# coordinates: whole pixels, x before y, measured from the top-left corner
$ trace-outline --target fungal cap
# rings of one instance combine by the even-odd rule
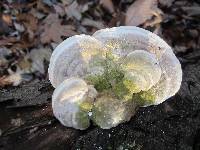
[[[71,127],[82,130],[87,128],[90,125],[88,113],[92,108],[93,103],[94,99],[97,95],[97,91],[91,86],[87,85],[85,81],[79,78],[70,78],[65,80],[64,80],[55,90],[53,94],[52,101],[53,112],[55,116],[64,126]]]
[[[110,95],[104,94],[106,95],[100,95],[102,96],[98,97],[97,101],[95,101],[92,111],[92,120],[99,126],[104,129],[109,129],[118,125],[119,124],[130,120],[130,118],[134,115],[135,111],[135,107],[134,103],[131,102],[133,101],[122,101],[113,97]]]

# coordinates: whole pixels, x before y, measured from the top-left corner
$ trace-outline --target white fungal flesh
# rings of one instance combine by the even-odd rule
[[[84,129],[88,127],[89,126],[89,122],[88,111],[91,111],[89,110],[84,110],[80,107],[83,102],[87,102],[87,103],[92,105],[93,101],[97,94],[96,90],[92,87],[87,85],[84,80],[76,78],[69,78],[71,79],[64,80],[55,90],[52,97],[52,102],[53,112],[56,117],[62,124],[66,126],[71,127],[78,129]],[[82,119],[83,118],[79,118],[79,113],[80,113],[85,117],[84,123]]]
[[[125,102],[118,99],[116,99],[110,96],[105,96],[105,95],[98,98],[97,101],[95,101],[92,113],[92,120],[99,126],[104,129],[109,129],[112,127],[114,127],[123,122],[128,121],[129,121],[132,116],[134,115],[135,111],[135,106],[133,103],[129,102]]]
[[[180,63],[174,54],[172,50],[168,44],[159,37],[156,35],[144,29],[139,28],[137,27],[127,26],[123,26],[121,27],[114,27],[110,29],[103,29],[96,32],[95,32],[93,36],[104,44],[112,50],[113,54],[118,55],[118,57],[126,56],[127,55],[133,51],[138,49],[145,50],[155,55],[158,61],[162,71],[161,80],[153,87],[152,91],[154,91],[156,97],[155,102],[155,104],[158,104],[162,102],[168,98],[174,95],[179,89],[181,84],[182,78],[182,72]]]
[[[161,69],[159,65],[159,63],[154,55],[146,51],[142,50],[135,50],[127,55],[123,61],[123,66],[127,72],[127,77],[125,78],[129,78],[131,81],[132,79],[134,84],[138,86],[139,91],[146,91],[148,90],[160,80],[161,74]]]
[[[87,73],[89,68],[88,68],[90,60],[92,55],[99,55],[97,54],[103,51],[103,47],[99,41],[92,37],[87,35],[77,35],[67,39],[57,46],[52,55],[50,59],[50,63],[48,71],[49,75],[49,78],[52,84],[55,88],[67,77],[82,77]]]
[[[114,63],[122,65],[124,75],[122,84],[130,84],[126,80],[130,80],[133,86],[127,88],[132,92],[125,96],[129,98],[135,93],[135,97],[142,100],[148,99],[148,102],[143,104],[145,106],[162,103],[163,101],[172,96],[179,90],[182,79],[182,72],[180,63],[174,54],[170,46],[158,36],[146,30],[137,27],[127,26],[123,26],[121,27],[115,27],[108,29],[103,29],[96,32],[91,36],[85,35],[78,35],[68,38],[56,47],[51,57],[48,71],[50,80],[55,89],[52,100],[53,111],[56,117],[62,124],[69,127],[73,127],[77,129],[86,129],[89,125],[90,118],[98,125],[102,128],[108,129],[128,120],[134,115],[135,103],[126,102],[115,97],[106,95],[97,96],[97,92],[92,85],[88,85],[83,79],[86,79],[90,75],[95,76],[103,74],[105,70],[102,65],[102,61],[106,60],[107,53],[111,53],[114,58]],[[141,94],[138,98],[136,94]]]

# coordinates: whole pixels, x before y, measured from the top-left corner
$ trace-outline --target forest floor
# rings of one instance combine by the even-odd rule
[[[47,150],[77,149],[84,150],[105,150],[126,150],[138,150],[142,149],[147,150],[200,150],[200,1],[196,0],[90,0],[15,0],[2,0],[0,3],[0,150],[34,150],[38,149]],[[54,89],[48,80],[47,70],[51,54],[54,48],[64,39],[70,36],[78,34],[92,34],[97,30],[108,27],[118,26],[127,25],[139,26],[155,33],[163,38],[172,47],[182,66],[183,72],[183,79],[181,88],[177,94],[160,105],[143,108],[139,108],[135,116],[128,122],[108,130],[104,130],[94,126],[84,131],[80,131],[62,126],[54,117],[52,113],[51,102],[51,96]]]

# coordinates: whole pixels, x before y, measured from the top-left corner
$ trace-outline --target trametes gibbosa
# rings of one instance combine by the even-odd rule
[[[158,36],[146,30],[137,27],[124,26],[107,29],[103,29],[96,32],[91,36],[87,35],[78,35],[70,37],[57,46],[51,57],[48,71],[50,80],[55,89],[52,98],[52,102],[53,112],[56,118],[65,126],[83,130],[89,127],[91,120],[95,124],[104,129],[108,129],[114,127],[123,122],[129,121],[131,117],[135,114],[136,108],[143,106],[156,105],[161,103],[176,93],[180,87],[182,79],[182,72],[180,63],[174,54],[170,46]]]

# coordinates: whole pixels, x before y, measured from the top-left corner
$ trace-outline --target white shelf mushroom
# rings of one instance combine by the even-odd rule
[[[88,114],[91,110],[93,105],[94,99],[97,95],[97,91],[91,86],[88,86],[85,81],[79,78],[69,78],[61,83],[59,87],[55,89],[54,94],[53,92],[52,100],[53,112],[56,117],[62,124],[66,126],[71,127],[78,129],[85,129],[89,126],[90,122],[90,120]]]
[[[117,126],[118,124],[129,120],[134,114],[136,106],[146,106],[159,104],[175,94],[179,90],[182,79],[182,72],[180,63],[176,57],[168,44],[156,35],[146,30],[137,27],[125,26],[107,29],[103,29],[96,32],[93,36],[83,35],[79,35],[71,37],[62,42],[54,51],[50,60],[49,70],[48,68],[50,82],[56,88],[52,100],[53,112],[63,125],[76,128],[77,129],[86,129],[89,125],[91,118],[99,127],[106,129]]]

